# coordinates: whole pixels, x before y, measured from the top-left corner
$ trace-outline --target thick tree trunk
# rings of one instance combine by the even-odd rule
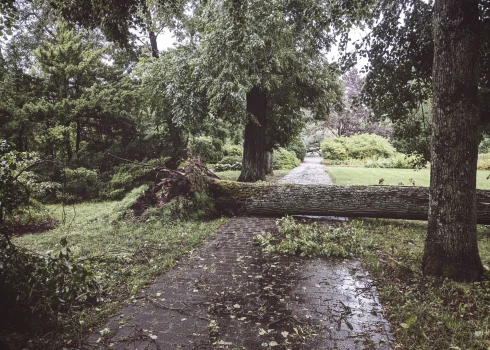
[[[436,0],[434,15],[434,42],[435,48],[433,72],[433,130],[431,152],[431,174],[429,222],[422,267],[425,274],[444,277],[462,281],[472,281],[481,278],[483,269],[478,250],[477,239],[477,226],[476,173],[478,138],[478,89],[479,33],[478,0]]]
[[[399,187],[391,186],[337,186],[315,185],[290,185],[263,183],[251,184],[217,180],[211,180],[209,188],[217,209],[221,212],[239,215],[310,215],[356,217],[366,217],[423,220],[428,220],[429,189],[424,187],[404,186]],[[478,190],[478,223],[490,224],[490,191],[484,191]]]
[[[238,181],[243,182],[254,182],[260,180],[265,180],[265,154],[267,101],[266,92],[255,87],[246,95],[247,105],[247,112],[251,114],[248,118],[248,122],[245,128],[244,145],[244,149],[241,174]]]

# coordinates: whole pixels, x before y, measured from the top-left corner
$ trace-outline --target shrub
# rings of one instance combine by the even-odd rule
[[[395,149],[386,138],[372,134],[362,134],[349,137],[335,137],[324,140],[321,144],[321,149],[325,158],[335,160],[344,160],[348,158],[362,159],[371,158],[387,158],[392,156],[396,153]]]
[[[0,302],[0,327],[4,327],[8,324],[20,327],[24,329],[47,329],[51,326],[55,326],[59,318],[60,313],[68,314],[74,307],[79,307],[84,304],[97,302],[101,289],[94,277],[93,273],[77,260],[66,246],[66,239],[61,240],[61,245],[67,249],[52,256],[42,256],[16,246],[11,243],[4,238],[0,238],[0,288],[2,295]]]
[[[295,139],[287,148],[289,151],[293,151],[296,155],[297,158],[301,160],[299,161],[303,161],[306,154],[307,153],[307,149],[303,142],[303,141],[298,138],[299,139]]]
[[[402,153],[398,153],[394,156],[389,158],[384,158],[373,160],[368,160],[365,165],[365,167],[370,168],[389,168],[408,169],[412,169],[420,163],[418,155],[406,155]]]
[[[222,149],[223,145],[222,141],[216,138],[207,137],[201,136],[203,137],[196,137],[190,141],[188,146],[192,153],[192,156],[200,158],[203,161],[207,163],[216,163],[223,157],[223,153]]]
[[[346,138],[342,137],[331,138],[327,139],[321,143],[321,150],[323,155],[325,159],[340,161],[345,160],[349,158],[346,145]]]
[[[224,156],[236,156],[241,158],[243,155],[243,146],[227,143],[223,146],[222,150]]]
[[[237,170],[241,170],[242,164],[242,157],[240,156],[226,156],[221,159],[219,163],[216,164],[214,170],[217,171]]]
[[[488,158],[479,159],[481,158],[479,157],[477,165],[477,169],[480,170],[490,170],[490,159]]]
[[[65,172],[66,176],[65,181],[65,201],[71,203],[94,199],[98,197],[101,183],[100,185],[99,177],[96,171],[94,171],[82,167],[75,169],[66,169]],[[58,194],[59,198],[62,194]]]
[[[279,148],[278,150],[274,151],[273,158],[273,170],[289,170],[294,168],[300,165],[301,161],[297,158],[295,153],[287,150],[283,148]]]

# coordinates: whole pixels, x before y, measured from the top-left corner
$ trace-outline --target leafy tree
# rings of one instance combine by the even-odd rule
[[[327,23],[319,15],[324,9],[321,3],[314,1],[301,2],[277,1],[273,3],[245,0],[221,0],[207,3],[203,11],[204,30],[197,46],[196,68],[204,78],[210,101],[210,112],[213,117],[245,123],[243,165],[239,181],[253,181],[265,179],[265,153],[274,145],[287,143],[288,135],[293,136],[302,128],[303,108],[309,108],[316,119],[324,118],[340,105],[340,86],[337,81],[337,71],[323,57],[321,51],[330,40]]]
[[[47,145],[46,153],[53,157],[63,148],[67,161],[71,161],[74,154],[80,151],[82,129],[83,131],[82,117],[84,104],[88,102],[83,98],[84,92],[95,83],[103,68],[101,59],[104,49],[93,50],[90,43],[84,43],[80,35],[76,35],[64,25],[60,23],[54,43],[46,42],[34,51],[40,76],[44,83],[44,97],[36,102],[26,104],[25,109],[45,124],[41,142]],[[72,126],[75,130],[75,150],[73,150],[71,140]]]
[[[433,93],[434,97],[433,128],[431,151],[432,157],[428,232],[424,252],[422,268],[426,274],[453,278],[459,280],[473,281],[482,278],[483,269],[478,250],[476,218],[477,214],[476,191],[476,172],[479,137],[478,66],[480,51],[479,34],[480,30],[478,0],[458,1],[442,1],[436,0],[434,11],[434,47],[435,57],[433,69]]]
[[[6,34],[10,33],[17,14],[17,9],[15,5],[15,0],[0,0],[0,37]]]
[[[133,37],[132,30],[141,29],[147,33],[150,44],[152,56],[158,59],[159,53],[157,42],[157,35],[156,31],[170,22],[173,17],[182,13],[185,2],[181,0],[132,0],[128,1],[110,0],[95,1],[87,0],[64,1],[60,0],[51,1],[55,8],[59,10],[64,19],[68,21],[91,29],[100,28],[109,40],[118,43],[129,49]]]
[[[379,0],[363,6],[361,11],[339,8],[339,18],[351,18],[340,22],[352,25],[365,20],[374,31],[365,38],[372,48],[368,49],[357,46],[369,59],[372,70],[366,81],[366,93],[369,104],[376,113],[386,113],[395,120],[405,118],[433,96],[433,118],[431,148],[431,178],[429,224],[424,256],[423,269],[426,274],[468,281],[479,279],[483,271],[478,253],[476,227],[476,165],[479,127],[486,122],[489,114],[489,63],[490,4],[487,0],[449,1],[435,1],[435,7],[420,0],[402,1]],[[348,30],[346,25],[342,30],[345,36]]]
[[[342,76],[342,81],[344,85],[345,92],[344,96],[345,100],[345,108],[341,111],[333,114],[331,118],[325,123],[330,130],[337,136],[350,136],[365,133],[371,133],[386,137],[390,137],[392,129],[390,124],[385,120],[371,120],[370,111],[361,99],[362,95],[362,89],[365,83],[365,79],[360,75],[355,67]]]

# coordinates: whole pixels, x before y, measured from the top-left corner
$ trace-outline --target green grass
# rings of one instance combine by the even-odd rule
[[[327,171],[335,185],[378,185],[381,178],[384,179],[383,185],[397,185],[402,182],[405,185],[411,185],[408,179],[413,179],[416,186],[428,187],[430,183],[430,169],[415,170],[409,169],[395,169],[373,168],[349,167],[336,167],[327,167]],[[490,171],[482,171],[477,171],[477,189],[490,190],[490,180],[486,178],[490,175]]]
[[[458,349],[477,349],[486,350],[490,348],[490,275],[487,271],[486,281],[467,284],[423,276],[421,270],[422,255],[427,224],[423,222],[396,220],[367,219],[355,221],[354,225],[364,231],[364,244],[366,248],[362,258],[376,283],[385,312],[392,324],[392,328],[396,335],[400,348],[417,350]],[[479,243],[480,255],[484,264],[490,265],[490,228],[486,226],[479,226]]]
[[[62,249],[60,242],[62,238],[66,238],[70,249],[84,265],[94,272],[97,280],[101,283],[105,291],[104,301],[95,306],[76,311],[60,325],[60,329],[41,339],[34,338],[30,348],[61,348],[70,342],[72,346],[89,333],[90,328],[94,329],[103,323],[130,298],[175,264],[177,260],[188,254],[202,242],[216,231],[227,219],[221,219],[205,222],[172,220],[159,209],[143,218],[131,218],[127,209],[141,191],[137,189],[120,202],[86,203],[64,208],[60,206],[49,206],[48,208],[58,220],[66,222],[57,228],[47,232],[22,236],[14,239],[14,243],[41,254],[47,254],[52,251],[56,252]],[[26,335],[17,334],[12,336],[20,338]],[[0,339],[6,335],[0,332]]]
[[[228,171],[218,172],[214,173],[223,180],[236,181],[237,181],[240,174],[239,170],[236,171],[230,170]],[[267,181],[272,182],[276,182],[281,178],[288,174],[291,170],[274,170],[274,175],[268,176],[267,177]]]

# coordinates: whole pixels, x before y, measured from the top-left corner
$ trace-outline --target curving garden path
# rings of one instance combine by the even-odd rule
[[[213,237],[192,254],[190,258],[177,264],[174,268],[154,282],[145,292],[128,302],[128,306],[97,332],[93,333],[84,344],[83,349],[160,349],[164,350],[183,349],[347,349],[392,349],[394,339],[390,332],[389,323],[383,316],[375,287],[357,260],[346,260],[304,259],[296,256],[286,256],[263,254],[258,246],[253,243],[253,236],[265,231],[274,232],[276,228],[274,218],[236,217],[221,227]],[[310,158],[281,181],[288,183],[315,183],[332,184],[318,158]]]

